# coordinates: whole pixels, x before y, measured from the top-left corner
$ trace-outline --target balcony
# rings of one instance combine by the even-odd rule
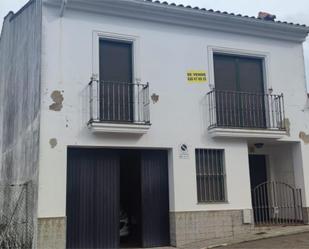
[[[252,93],[232,91],[221,91],[214,89],[207,94],[207,99],[209,111],[209,124],[208,131],[212,137],[233,137],[256,138],[263,138],[278,139],[284,137],[286,134],[284,105],[284,98],[282,94],[280,95],[257,93]]]
[[[89,84],[90,119],[87,125],[95,132],[122,133],[128,133],[145,134],[150,127],[150,113],[149,106],[150,108],[149,93],[149,84],[115,82],[111,82],[92,80]]]

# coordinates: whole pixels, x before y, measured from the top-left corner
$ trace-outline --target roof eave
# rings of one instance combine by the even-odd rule
[[[247,18],[229,14],[225,14],[200,10],[189,8],[181,8],[176,6],[165,4],[159,4],[151,2],[135,0],[121,0],[116,1],[107,0],[98,2],[89,0],[86,2],[82,0],[76,0],[67,2],[67,9],[72,9],[110,15],[158,22],[197,28],[202,29],[218,31],[247,35],[297,42],[304,42],[309,32],[309,27],[305,26],[288,24],[269,21],[265,21],[254,18]],[[45,3],[55,5],[60,4],[60,1],[49,0],[45,0]]]

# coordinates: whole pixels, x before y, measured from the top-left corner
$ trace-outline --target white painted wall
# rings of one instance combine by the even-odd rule
[[[297,154],[293,155],[294,147],[298,143],[281,143],[269,144],[264,144],[263,148],[259,149],[256,148],[253,154],[266,155],[267,173],[267,177],[269,181],[277,181],[286,183],[292,186],[295,186],[295,171],[297,171],[298,162],[297,161]]]
[[[272,87],[275,93],[285,93],[286,115],[291,121],[291,135],[284,140],[298,140],[299,130],[308,130],[304,123],[305,116],[306,94],[304,72],[303,52],[301,44],[190,28],[104,16],[67,10],[63,18],[59,18],[59,10],[44,8],[43,26],[42,94],[39,206],[39,217],[50,217],[65,216],[66,194],[66,148],[71,145],[86,146],[167,148],[172,149],[170,160],[170,185],[172,181],[174,188],[170,188],[171,209],[177,211],[231,209],[247,209],[251,207],[247,141],[227,139],[212,140],[207,133],[208,113],[204,107],[205,94],[210,90],[208,84],[195,84],[191,85],[186,82],[186,72],[191,69],[206,70],[211,74],[211,65],[208,54],[209,47],[213,46],[236,50],[246,53],[263,54],[267,57],[267,87]],[[103,135],[93,134],[85,127],[88,120],[87,100],[87,85],[93,72],[93,35],[96,31],[137,37],[139,43],[135,67],[137,68],[136,77],[141,78],[143,82],[150,82],[150,94],[157,93],[160,97],[159,102],[155,104],[151,103],[151,119],[152,125],[148,133],[142,136],[128,135]],[[194,148],[224,148],[227,178],[228,203],[212,205],[197,205]],[[50,96],[54,90],[62,90],[64,98],[63,109],[59,112],[50,111],[49,106],[52,102]],[[178,145],[185,142],[190,146],[190,159],[179,159],[178,154]],[[58,143],[54,150],[49,146],[50,138],[56,138]],[[307,198],[309,200],[309,178],[306,178]],[[303,154],[309,154],[309,146],[303,146]],[[304,165],[309,165],[309,156],[303,157]],[[307,167],[303,172],[309,174]]]

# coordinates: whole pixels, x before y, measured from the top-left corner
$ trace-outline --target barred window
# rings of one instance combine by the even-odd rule
[[[226,201],[225,179],[226,177],[224,163],[224,150],[210,149],[196,149],[196,163],[197,185],[198,203],[222,202]]]

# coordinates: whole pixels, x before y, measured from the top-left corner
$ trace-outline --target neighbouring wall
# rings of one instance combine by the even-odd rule
[[[30,193],[32,210],[33,224],[36,220],[37,200],[38,160],[39,154],[39,127],[40,105],[40,94],[41,26],[41,0],[31,0],[19,11],[15,14],[11,12],[5,17],[0,40],[0,186],[17,185],[31,181]],[[4,196],[0,201],[0,210],[7,217],[12,216],[12,209],[15,205],[16,199],[13,195],[13,191],[7,191]],[[30,243],[34,245],[37,243]]]

